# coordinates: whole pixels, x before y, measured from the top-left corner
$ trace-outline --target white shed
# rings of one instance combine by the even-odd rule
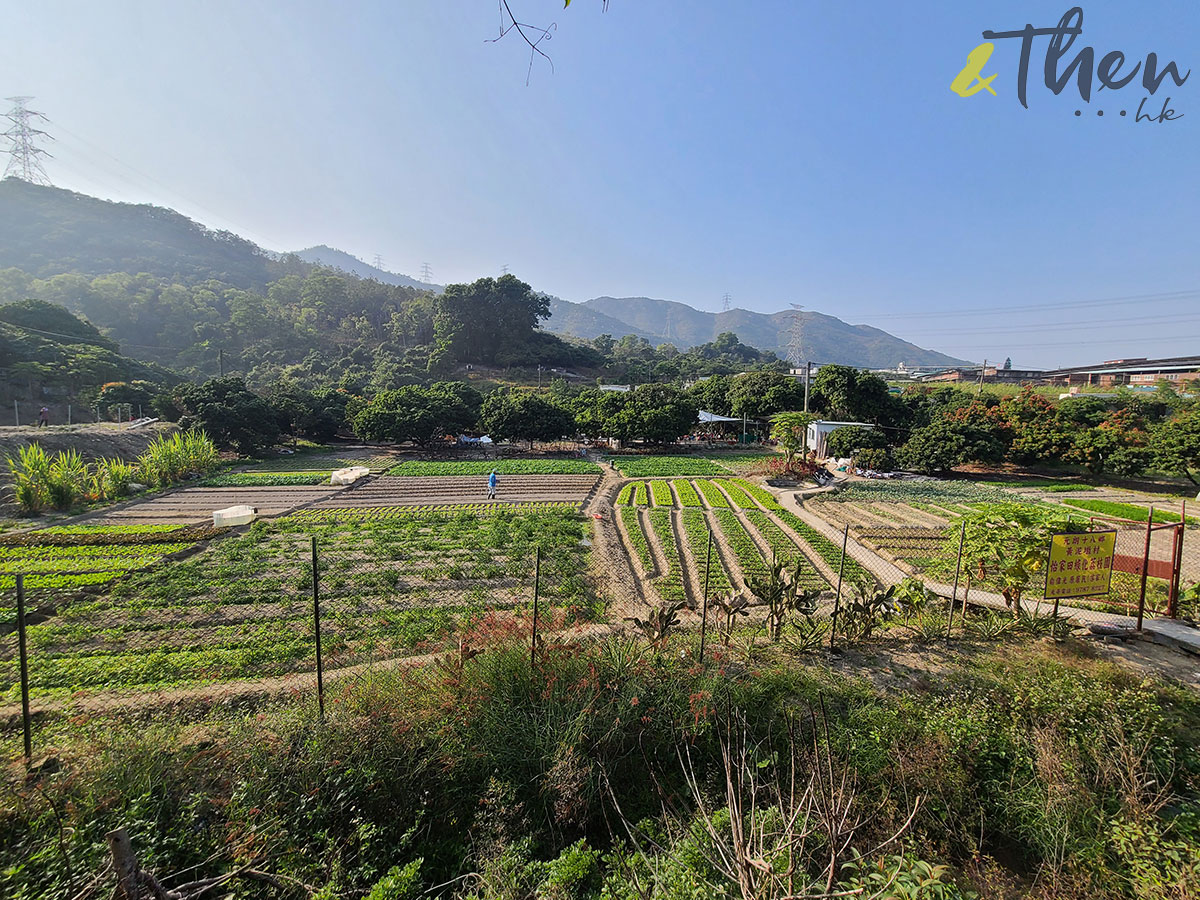
[[[807,443],[809,450],[815,450],[818,459],[827,459],[827,438],[830,433],[842,427],[858,427],[870,429],[877,427],[871,423],[828,421],[819,420],[811,423],[808,428]]]

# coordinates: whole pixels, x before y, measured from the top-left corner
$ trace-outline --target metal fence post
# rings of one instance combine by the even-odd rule
[[[1145,604],[1149,561],[1151,549],[1151,544],[1154,506],[1150,505],[1148,511],[1140,585],[1136,630],[1141,632],[1143,628],[1143,623]]]
[[[319,581],[317,539],[314,534],[311,538],[311,562],[313,585],[313,609],[316,653],[318,702],[320,715],[323,720],[325,713],[323,691],[323,664],[321,642],[321,621],[319,591]]]
[[[960,533],[960,541],[958,546],[955,575],[954,579],[951,602],[949,608],[949,612],[946,639],[948,643],[951,638],[954,608],[957,600],[957,590],[958,590],[965,535],[966,521],[964,517],[962,523]],[[964,622],[965,620],[965,603],[964,605]]]
[[[27,767],[32,760],[31,723],[27,655],[26,622],[24,598],[23,574],[17,573],[16,580],[17,624],[23,725],[24,753]]]
[[[699,662],[703,665],[706,640],[707,610],[709,594],[712,546],[713,536],[710,526],[708,532],[705,573],[702,607],[702,618],[699,657]]]
[[[839,563],[838,576],[835,597],[835,604],[831,623],[830,644],[830,650],[835,649],[835,643],[837,620],[840,609],[840,596],[843,584],[844,566],[847,550],[849,523],[844,526],[842,550]]]
[[[540,563],[541,555],[540,545],[535,548],[535,567],[533,593],[533,614],[530,658],[531,664],[531,670],[535,667],[536,661],[537,637],[539,609],[540,577]]]

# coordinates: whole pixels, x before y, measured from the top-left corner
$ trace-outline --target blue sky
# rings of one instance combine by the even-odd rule
[[[325,242],[411,276],[427,261],[437,282],[463,281],[509,269],[535,287],[572,301],[600,295],[661,297],[716,311],[727,291],[737,306],[769,313],[794,302],[959,356],[1037,366],[1079,364],[1122,356],[1178,355],[1200,351],[1200,257],[1198,243],[1200,72],[1178,88],[1169,79],[1145,105],[1157,114],[1168,95],[1181,119],[1160,124],[1132,121],[1145,92],[1139,82],[1082,101],[1072,84],[1057,98],[1041,84],[1046,38],[1034,42],[1027,110],[1016,101],[1017,41],[1001,41],[985,69],[998,93],[959,98],[948,87],[984,31],[1054,25],[1070,5],[1062,2],[869,3],[613,0],[605,13],[600,0],[508,0],[520,20],[558,27],[527,82],[528,50],[515,33],[496,44],[498,5],[488,0],[381,2],[40,2],[7,9],[0,96],[32,94],[57,140],[46,168],[56,184],[107,198],[164,204],[280,251]],[[1179,2],[1085,3],[1081,46],[1126,52],[1128,68],[1152,51],[1186,70],[1200,66],[1200,5]]]

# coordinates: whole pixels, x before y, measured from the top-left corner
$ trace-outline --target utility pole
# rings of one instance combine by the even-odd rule
[[[812,366],[811,361],[807,361],[805,369],[804,394],[804,412],[808,414],[809,408],[810,385]]]
[[[223,378],[225,374],[224,363],[223,361],[224,353],[223,349],[219,348],[218,353],[219,372],[219,376]]]
[[[981,367],[980,371],[977,394],[981,394],[984,381],[984,374],[987,364],[987,359],[985,358]]]
[[[35,120],[49,121],[42,113],[30,109],[25,105],[33,97],[27,96],[6,97],[15,106],[3,116],[11,124],[3,134],[10,142],[8,153],[9,159],[4,171],[4,177],[12,176],[33,184],[50,186],[51,182],[41,163],[42,156],[52,158],[48,152],[36,146],[36,140],[43,138],[50,140],[54,139],[46,132],[34,127]]]

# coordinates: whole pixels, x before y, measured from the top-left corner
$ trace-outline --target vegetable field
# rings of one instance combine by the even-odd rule
[[[250,681],[276,688],[304,687],[315,666],[312,541],[315,536],[323,659],[327,674],[352,665],[441,649],[453,636],[490,615],[510,616],[533,600],[534,551],[540,548],[543,615],[555,621],[593,617],[601,607],[591,586],[585,541],[589,526],[573,506],[543,505],[524,509],[499,508],[482,517],[473,510],[389,510],[387,515],[354,515],[332,510],[255,523],[246,532],[215,538],[184,559],[167,558],[194,545],[183,537],[191,532],[78,529],[47,534],[45,540],[93,541],[106,538],[120,543],[0,546],[0,586],[11,587],[15,571],[27,572],[28,605],[43,612],[28,626],[30,686],[35,699],[58,700]],[[10,703],[20,698],[15,640],[7,634],[0,641],[0,689]],[[4,591],[5,617],[11,619],[11,590]]]
[[[781,561],[792,573],[799,564],[801,588],[829,591],[836,578],[841,550],[779,504],[770,491],[748,480],[732,477],[704,478],[677,478],[632,482],[624,485],[617,497],[617,519],[628,551],[646,573],[655,598],[667,602],[681,601],[694,608],[703,600],[706,575],[710,597],[732,590],[752,599],[746,582],[767,573],[773,560]],[[847,575],[871,580],[867,570],[847,559]],[[709,557],[709,533],[713,538]]]
[[[580,459],[500,459],[491,461],[432,461],[414,460],[404,462],[388,471],[388,475],[403,477],[430,476],[486,476],[493,471],[500,475],[550,475],[599,474],[602,470],[597,464]]]

